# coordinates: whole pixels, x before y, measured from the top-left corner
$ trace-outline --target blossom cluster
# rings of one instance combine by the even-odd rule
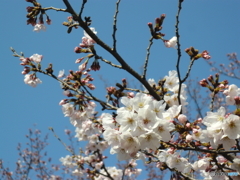
[[[194,171],[199,171],[205,179],[215,179],[211,173],[225,170],[231,172],[235,172],[240,173],[240,157],[236,154],[221,153],[221,151],[228,151],[239,148],[238,140],[240,137],[240,89],[235,85],[228,85],[228,83],[219,83],[219,74],[214,80],[212,76],[208,79],[212,86],[205,79],[200,82],[201,86],[208,87],[211,92],[215,93],[222,92],[226,97],[226,105],[236,105],[237,109],[234,113],[228,113],[224,107],[220,107],[216,112],[208,112],[204,118],[200,118],[194,122],[190,122],[186,115],[187,111],[186,106],[188,104],[187,100],[186,85],[181,82],[176,70],[169,71],[169,74],[157,82],[153,79],[149,79],[148,82],[154,92],[159,96],[160,100],[158,101],[151,96],[147,89],[134,94],[133,92],[123,93],[127,86],[126,79],[123,80],[124,87],[120,85],[121,89],[120,93],[113,87],[108,88],[108,100],[112,100],[109,95],[114,95],[118,98],[112,103],[116,110],[114,113],[102,113],[98,118],[95,110],[96,106],[95,102],[89,100],[95,100],[101,103],[106,103],[98,100],[93,96],[87,92],[90,96],[86,98],[86,91],[85,86],[92,90],[96,87],[89,82],[94,80],[88,72],[92,70],[96,71],[100,69],[98,59],[105,60],[97,55],[94,45],[98,39],[93,37],[98,33],[93,27],[84,27],[85,31],[79,46],[74,48],[74,53],[88,53],[88,55],[77,59],[75,63],[80,63],[86,58],[85,62],[78,66],[79,70],[74,72],[70,69],[70,73],[65,79],[60,80],[64,94],[72,99],[65,99],[60,102],[64,116],[70,118],[70,122],[76,129],[76,133],[75,137],[80,141],[88,141],[85,150],[79,155],[70,155],[60,158],[60,160],[64,166],[72,170],[72,175],[99,180],[111,179],[120,180],[126,175],[132,180],[141,173],[141,169],[137,169],[136,159],[146,161],[147,158],[156,160],[149,162],[156,162],[156,167],[162,170],[169,169],[177,172],[185,177],[190,176]],[[20,57],[21,65],[25,66],[22,73],[25,77],[24,82],[32,87],[36,87],[42,81],[36,77],[36,72],[53,75],[52,64],[47,68],[45,72],[41,70],[42,55],[35,54],[29,58]],[[34,26],[34,31],[38,32],[46,29],[43,19],[43,15],[46,15],[48,25],[51,21],[40,4],[33,0],[26,0],[34,5],[31,7],[27,7],[28,15],[27,13],[28,23]],[[175,36],[168,40],[162,38],[166,35],[161,32],[166,15],[162,14],[160,17],[155,19],[155,28],[152,23],[148,23],[150,30],[153,39],[161,39],[167,48],[177,48],[179,35]],[[103,155],[103,151],[110,147],[110,154],[116,154],[119,161],[127,161],[128,165],[123,169],[118,169],[115,167],[105,167],[104,161],[107,157]],[[192,62],[200,58],[208,60],[212,58],[206,50],[201,53],[193,47],[185,49]],[[195,162],[190,162],[190,159],[184,157],[185,153],[181,153],[180,149],[187,150],[186,148],[191,148],[204,153],[195,157]],[[74,28],[78,28],[78,24],[75,17],[70,16],[63,24],[68,27],[68,34]],[[90,17],[85,17],[85,25],[90,26],[91,22]],[[88,62],[92,58],[94,58],[91,68],[87,69]],[[58,77],[61,78],[65,77],[64,70],[59,73]],[[227,176],[223,176],[217,179],[228,179]],[[39,23],[37,23],[37,18],[39,14]],[[31,71],[35,72],[32,74],[27,74]],[[87,76],[82,79],[82,75]],[[74,90],[76,94],[72,93]]]
[[[23,75],[25,75],[25,79],[24,80],[25,84],[27,84],[33,87],[35,87],[39,84],[43,82],[36,76],[36,73],[30,74],[28,74],[29,72],[35,68],[36,68],[37,64],[40,64],[43,58],[43,56],[38,54],[33,54],[31,57],[27,58],[21,57],[20,60],[21,61],[20,65],[24,66],[24,70],[22,72]]]
[[[122,97],[120,101],[123,106],[118,108],[115,114],[104,113],[98,118],[94,117],[94,113],[95,104],[90,104],[81,112],[75,109],[73,105],[69,103],[63,104],[63,111],[66,116],[70,117],[70,121],[76,128],[76,137],[81,141],[89,141],[86,147],[85,155],[91,155],[91,153],[97,151],[102,152],[110,146],[110,154],[116,154],[119,161],[125,160],[140,159],[144,160],[147,156],[145,152],[155,152],[158,162],[155,166],[160,168],[166,166],[169,168],[173,168],[185,174],[189,174],[193,171],[199,171],[203,177],[211,179],[211,172],[218,172],[218,165],[214,165],[214,158],[206,154],[192,164],[177,151],[177,148],[169,147],[164,150],[158,150],[162,142],[174,142],[173,132],[176,132],[180,125],[186,129],[187,134],[179,134],[180,141],[188,143],[195,143],[195,145],[208,150],[217,149],[221,144],[225,150],[229,150],[236,145],[236,141],[240,136],[240,120],[239,116],[232,114],[226,114],[225,107],[220,107],[217,112],[208,112],[206,117],[198,120],[194,123],[189,123],[186,116],[182,114],[187,103],[186,100],[187,96],[185,91],[186,85],[182,84],[181,94],[180,95],[181,105],[178,104],[177,94],[179,89],[179,82],[176,71],[170,71],[168,76],[164,76],[164,86],[167,92],[161,101],[156,101],[149,95],[147,90],[135,94],[131,92],[131,95]],[[233,162],[226,165],[227,159],[220,155],[216,157],[217,163],[221,163],[240,173],[240,162],[239,157],[233,157]],[[230,100],[236,100],[236,96],[238,96],[240,91],[236,85],[229,85],[227,90],[223,91],[229,104],[235,104]],[[120,179],[122,171],[115,168],[108,168],[115,178],[113,179]],[[153,79],[149,79],[149,84],[156,88],[156,83]],[[104,170],[100,168],[100,172],[104,175]],[[99,179],[106,177],[99,175]],[[207,128],[202,128],[202,123]]]

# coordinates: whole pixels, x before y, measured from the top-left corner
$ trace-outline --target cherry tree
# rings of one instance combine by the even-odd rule
[[[166,173],[171,173],[171,179],[189,179],[193,180],[198,178],[211,179],[240,179],[240,147],[239,143],[240,133],[240,88],[235,84],[231,84],[226,80],[220,80],[223,74],[239,79],[238,73],[234,71],[240,66],[236,54],[228,54],[231,61],[229,70],[223,65],[221,65],[222,70],[215,67],[211,60],[211,54],[205,49],[199,50],[195,47],[184,47],[189,59],[189,65],[186,73],[181,71],[180,65],[182,53],[179,28],[183,0],[179,0],[175,28],[175,36],[165,39],[164,24],[168,15],[162,14],[158,17],[152,17],[153,22],[146,23],[150,37],[145,60],[141,74],[131,67],[118,51],[117,36],[119,8],[121,0],[116,1],[112,37],[113,42],[111,46],[98,37],[98,33],[90,16],[83,16],[84,9],[88,2],[83,0],[78,13],[68,0],[63,0],[65,8],[43,7],[40,1],[32,0],[25,0],[31,5],[27,7],[27,24],[33,26],[33,32],[47,31],[45,24],[51,25],[54,20],[48,15],[48,11],[59,11],[67,14],[67,19],[63,24],[71,36],[71,31],[83,31],[81,42],[73,51],[81,56],[74,62],[78,64],[78,69],[66,71],[62,70],[57,74],[54,73],[54,63],[45,68],[42,67],[43,56],[38,53],[27,56],[11,47],[14,56],[20,59],[20,65],[23,66],[24,83],[35,88],[43,81],[39,78],[43,74],[59,82],[65,96],[59,103],[62,107],[63,116],[69,118],[69,122],[75,129],[75,136],[69,131],[65,132],[71,139],[75,138],[79,141],[87,141],[86,146],[80,151],[75,151],[73,147],[68,147],[54,132],[54,128],[49,128],[70,153],[60,158],[64,171],[74,179],[116,180],[131,179],[141,179],[142,169],[137,165],[141,160],[151,170],[160,171],[149,173],[149,178],[163,179]],[[31,142],[29,148],[22,151],[19,145],[20,156],[24,157],[25,165],[17,164],[16,177],[20,179],[28,179],[29,172],[36,164],[37,177],[41,179],[64,179],[54,173],[59,167],[55,164],[52,171],[45,166],[52,159],[44,160],[40,153],[46,145],[45,139],[40,141],[40,131],[30,131],[27,137]],[[188,81],[193,65],[201,59],[211,65],[217,73],[199,81],[199,85],[210,93],[209,109],[204,115],[199,107],[195,118],[189,116],[189,97],[196,100],[196,94],[192,96]],[[163,48],[171,48],[176,51],[177,55],[176,69],[168,72],[163,78],[155,79],[146,79],[149,71],[150,52],[154,41],[162,41]],[[101,71],[101,64],[107,64],[111,68],[119,69],[131,75],[142,86],[136,89],[125,77],[115,85],[106,86],[106,99],[99,97],[96,91],[95,80],[92,75],[96,71]],[[117,166],[107,166],[105,151],[116,156],[121,163]],[[3,178],[14,179],[14,174],[7,169],[1,160],[1,173]],[[105,59],[101,54],[100,47],[111,55],[114,60]],[[102,112],[95,112],[100,107]],[[219,101],[219,97],[223,97],[223,101]]]

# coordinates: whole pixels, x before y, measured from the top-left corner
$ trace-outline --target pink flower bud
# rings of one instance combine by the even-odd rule
[[[179,123],[180,122],[183,124],[185,124],[187,120],[187,117],[185,115],[181,114],[178,116]]]
[[[79,66],[79,70],[82,71],[84,71],[86,69],[87,61],[84,62],[84,63]]]
[[[51,18],[50,20],[49,16],[47,16],[46,22],[49,26],[51,23]]]
[[[192,135],[188,134],[186,137],[186,142],[191,142],[193,139]]]
[[[192,126],[190,125],[192,124],[188,123],[187,122],[186,127],[190,128]]]
[[[202,118],[198,118],[197,121],[198,123],[202,123],[203,119]]]
[[[212,57],[209,55],[209,52],[205,50],[206,51],[203,51],[201,55],[202,57],[203,58],[207,60],[208,60]]]
[[[79,47],[75,47],[74,50],[75,53],[81,53],[81,48]]]
[[[26,8],[27,12],[31,12],[34,8],[34,7],[27,6],[29,7]]]
[[[108,93],[112,94],[116,89],[115,87],[108,87],[106,88],[108,92]]]
[[[207,87],[208,83],[206,79],[204,79],[200,81],[199,84],[203,87]]]
[[[149,27],[152,27],[152,23],[150,21],[148,24]]]
[[[67,103],[67,99],[64,99],[60,101],[59,104],[60,105],[66,104]]]
[[[78,59],[74,62],[77,63],[79,63],[85,58],[83,57]]]
[[[64,95],[68,97],[72,97],[74,95],[70,92],[72,91],[67,90],[63,92]]]
[[[87,84],[87,87],[91,89],[92,90],[94,90],[96,87],[92,84]]]
[[[236,105],[240,105],[240,97],[239,96],[235,96],[234,98],[235,102]]]
[[[127,94],[128,98],[132,98],[136,95],[132,92],[128,92]]]

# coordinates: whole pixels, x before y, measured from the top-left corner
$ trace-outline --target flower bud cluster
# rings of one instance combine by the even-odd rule
[[[163,36],[165,36],[165,34],[163,34],[159,31],[162,29],[162,25],[164,20],[166,16],[167,15],[163,14],[160,16],[160,19],[159,17],[155,19],[155,26],[153,29],[153,25],[152,23],[148,23],[148,26],[150,30],[151,34],[154,39],[162,39]]]
[[[38,54],[35,54],[28,58],[26,58],[22,56],[20,58],[21,63],[19,64],[24,66],[24,70],[22,72],[23,75],[25,75],[25,79],[24,80],[25,84],[27,84],[33,87],[35,87],[42,82],[38,77],[37,79],[36,73],[31,74],[27,74],[31,71],[36,71],[36,69],[41,67],[40,64],[42,60],[43,56]]]
[[[87,58],[87,62],[90,58],[95,57],[95,59],[92,64],[91,67],[92,70],[96,71],[100,69],[100,66],[98,60],[100,57],[97,56],[94,48],[94,44],[96,43],[84,30],[84,36],[82,38],[82,43],[80,43],[79,47],[75,47],[74,51],[77,53],[91,53],[86,56],[78,59],[77,58],[76,63],[80,63],[84,58]],[[91,27],[90,26],[90,30],[95,34],[97,34],[97,31],[95,31],[95,28]],[[84,66],[88,63],[84,63],[86,64],[82,66]]]
[[[203,58],[207,60],[208,60],[212,57],[209,55],[209,52],[205,50],[201,53],[199,53],[199,50],[194,48],[195,47],[191,47],[186,49],[185,48],[185,52],[190,56],[191,60],[194,60],[192,61],[199,59],[199,58]]]
[[[228,89],[228,81],[226,80],[219,82],[219,75],[217,72],[215,75],[215,79],[211,74],[207,79],[202,79],[199,83],[202,87],[206,87],[212,92],[216,94],[219,92],[223,92],[227,87]],[[227,93],[227,91],[224,92]]]
[[[160,29],[161,31],[163,27],[162,26],[164,20],[166,16],[166,14],[162,14],[160,17],[159,19],[159,17],[155,19],[155,26],[153,29],[153,25],[150,21],[150,23],[148,23],[148,26],[150,30],[151,34],[154,39],[161,39],[164,43],[165,46],[169,48],[171,47],[175,48],[177,44],[177,37],[175,36],[173,37],[169,40],[164,39],[162,38],[166,35],[160,32]]]
[[[27,15],[28,21],[27,19],[27,24],[32,24],[30,25],[34,26],[34,30],[32,30],[38,32],[42,30],[46,31],[46,25],[45,27],[43,17],[45,14],[46,18],[46,22],[49,26],[51,24],[51,20],[47,14],[46,13],[46,12],[42,7],[40,3],[39,3],[35,0],[30,0],[26,1],[29,2],[33,4],[35,6],[31,7],[29,5],[26,9],[28,13]],[[39,21],[37,24],[37,18],[39,14]]]

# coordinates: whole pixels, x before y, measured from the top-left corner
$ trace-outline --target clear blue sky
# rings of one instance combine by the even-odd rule
[[[48,130],[49,126],[53,127],[58,135],[67,143],[63,129],[73,129],[68,118],[64,118],[58,102],[64,98],[58,82],[41,74],[38,77],[44,82],[35,89],[23,83],[24,76],[20,74],[24,67],[19,65],[20,61],[13,57],[9,47],[14,47],[17,52],[23,51],[27,58],[36,53],[43,55],[42,68],[47,67],[48,63],[52,63],[56,74],[62,69],[76,71],[79,65],[74,63],[76,59],[82,57],[81,54],[76,54],[72,51],[80,42],[84,32],[80,29],[73,30],[71,34],[66,34],[67,28],[62,26],[62,22],[67,20],[68,14],[60,12],[47,11],[52,21],[52,25],[48,26],[46,32],[35,33],[31,25],[26,25],[26,7],[32,5],[22,0],[3,0],[0,7],[1,37],[0,47],[2,67],[0,72],[1,82],[1,91],[0,98],[1,102],[0,119],[0,140],[1,144],[0,157],[4,159],[5,165],[13,168],[18,157],[16,147],[18,142],[26,143],[25,135],[34,123],[44,133],[49,133],[49,140],[48,155],[52,157],[55,164],[59,163],[58,159],[69,154],[57,140]],[[209,51],[213,61],[228,64],[226,54],[233,52],[240,53],[240,18],[240,1],[236,0],[185,0],[182,6],[179,29],[182,50],[181,69],[182,75],[186,72],[190,58],[185,54],[184,49],[188,47],[193,46],[201,51],[205,49]],[[123,0],[120,5],[118,22],[117,41],[118,51],[129,65],[133,67],[136,71],[140,72],[146,56],[146,49],[149,43],[150,34],[147,23],[152,22],[163,13],[167,14],[161,32],[166,34],[165,38],[169,39],[175,35],[175,26],[178,0],[144,0]],[[115,11],[115,0],[89,0],[84,11],[83,16],[91,16],[92,24],[96,29],[100,38],[112,47],[112,33],[113,15]],[[169,70],[174,70],[177,58],[177,51],[172,48],[165,48],[162,41],[154,41],[151,53],[147,77],[157,79],[167,75]],[[105,93],[105,84],[112,87],[123,78],[127,78],[133,87],[138,82],[128,74],[101,62],[101,70],[92,74],[96,88],[92,93],[104,99]],[[190,77],[202,79],[211,74],[210,67],[201,59],[195,63]],[[61,0],[49,1],[43,0],[39,1],[43,7],[49,7],[66,8]],[[98,54],[114,63],[118,64],[112,57],[99,47],[95,46]],[[80,6],[79,1],[70,1],[78,12]],[[240,86],[238,81],[229,81]]]

